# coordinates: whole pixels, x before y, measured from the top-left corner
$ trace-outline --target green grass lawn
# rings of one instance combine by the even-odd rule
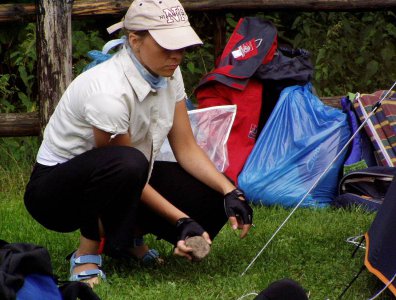
[[[172,246],[151,236],[146,239],[150,246],[158,250],[167,262],[161,267],[144,267],[135,262],[122,262],[106,257],[104,261],[104,269],[109,280],[94,288],[98,295],[103,299],[238,299],[249,293],[262,291],[270,282],[286,277],[294,279],[304,286],[310,294],[310,299],[336,299],[344,288],[355,275],[363,263],[364,251],[360,249],[353,258],[351,256],[355,247],[345,241],[349,237],[363,234],[369,227],[375,215],[359,209],[352,210],[326,209],[298,209],[288,222],[244,276],[240,275],[291,211],[277,207],[255,207],[255,225],[248,237],[242,240],[226,225],[213,243],[211,254],[201,263],[191,263],[172,255]],[[24,162],[16,165],[1,163],[0,168],[0,238],[10,242],[24,242],[37,244],[46,247],[51,255],[54,272],[64,281],[68,276],[68,263],[65,259],[66,255],[75,250],[78,244],[78,232],[62,234],[49,231],[37,224],[26,211],[23,204],[23,191],[28,177],[30,166]],[[374,276],[365,270],[342,299],[367,299],[374,295],[382,286]],[[387,291],[376,299],[392,299]],[[242,299],[254,299],[253,295]]]

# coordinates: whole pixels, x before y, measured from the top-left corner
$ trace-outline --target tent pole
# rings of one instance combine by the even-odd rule
[[[347,291],[357,279],[360,275],[365,269],[365,267],[366,266],[362,265],[359,271],[354,277],[343,291],[339,296],[337,299],[338,300],[340,300]]]
[[[385,94],[373,107],[373,109],[368,116],[362,123],[343,147],[326,168],[309,189],[303,197],[297,204],[286,218],[276,230],[267,242],[250,263],[242,273],[241,276],[244,276],[247,271],[251,267],[261,254],[267,247],[276,235],[282,228],[301,204],[317,185],[322,178],[332,166],[334,163],[348,147],[349,145],[360,130],[361,130],[371,117],[377,110],[380,106],[382,102],[391,92],[396,85],[396,80],[389,90]]]

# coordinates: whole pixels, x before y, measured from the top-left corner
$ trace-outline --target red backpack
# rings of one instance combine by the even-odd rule
[[[198,103],[198,109],[212,106],[237,104],[237,111],[233,126],[227,144],[229,164],[225,174],[236,183],[238,175],[255,143],[260,116],[262,99],[262,84],[260,80],[251,79],[258,67],[272,60],[277,47],[277,30],[270,22],[254,18],[241,18],[238,23],[225,48],[214,70],[203,77],[195,91]]]

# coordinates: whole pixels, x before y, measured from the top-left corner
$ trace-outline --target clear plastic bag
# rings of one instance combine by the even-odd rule
[[[231,128],[235,118],[236,110],[236,105],[226,105],[222,106],[218,106],[201,109],[190,110],[188,113],[193,133],[198,145],[203,149],[219,171],[224,172],[228,166],[227,143]],[[168,140],[166,139],[160,150],[160,152],[155,159],[158,161],[170,161],[177,162],[174,156]]]
[[[276,106],[259,137],[238,179],[239,187],[243,189],[249,201],[254,204],[277,205],[292,207],[298,203],[332,161],[350,137],[350,132],[345,114],[341,110],[324,105],[311,91],[311,84],[304,86],[292,86],[283,90]],[[345,152],[332,165],[314,189],[301,205],[307,207],[323,207],[329,205],[336,195],[340,172],[344,161]]]

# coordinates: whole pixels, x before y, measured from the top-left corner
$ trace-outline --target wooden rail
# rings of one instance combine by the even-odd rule
[[[33,113],[18,113],[0,114],[0,137],[9,137],[32,136],[38,136],[40,133],[40,124],[38,111]]]
[[[344,11],[375,10],[392,9],[396,8],[396,0],[318,0],[314,1],[310,0],[251,0],[247,1],[235,0],[207,0],[203,1],[191,0],[180,0],[187,11],[193,12],[206,11],[254,10],[289,10],[312,11]],[[105,15],[121,15],[125,13],[132,0],[76,0],[73,2],[72,17],[79,17]],[[33,4],[0,4],[0,22],[28,21],[35,20],[36,12],[36,6]]]
[[[0,114],[0,137],[7,137],[30,136],[37,136],[41,134],[40,127],[40,120],[38,112],[32,113],[24,113]],[[340,103],[341,97],[321,97],[322,102],[330,106],[340,108]]]

